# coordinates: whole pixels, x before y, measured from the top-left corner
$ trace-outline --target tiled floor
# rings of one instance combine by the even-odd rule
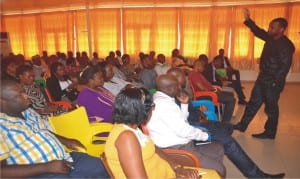
[[[286,172],[286,178],[300,178],[300,105],[300,83],[287,83],[284,90],[281,94],[281,97],[279,102],[280,110],[278,132],[275,140],[263,139],[258,139],[252,138],[251,134],[256,133],[261,133],[264,129],[264,124],[266,120],[266,116],[264,112],[264,107],[263,105],[244,134],[237,131],[235,131],[233,135],[247,153],[263,171],[270,173]],[[227,169],[227,178],[245,178],[234,165],[225,157],[224,163]],[[245,107],[236,104],[235,114],[234,112],[235,117],[232,121],[233,124],[237,123],[240,119],[244,111]],[[249,99],[251,90],[254,84],[255,83],[243,83],[245,93],[247,97],[247,101]]]

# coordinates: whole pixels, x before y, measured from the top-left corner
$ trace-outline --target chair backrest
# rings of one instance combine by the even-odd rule
[[[56,134],[61,135],[65,137],[72,138],[79,140],[84,145],[90,142],[90,133],[91,133],[89,121],[88,116],[84,107],[79,107],[69,112],[58,116],[50,117],[49,116],[49,121],[53,129]]]
[[[172,160],[181,165],[185,166],[200,167],[200,162],[198,158],[192,153],[188,151],[177,149],[163,149],[163,150]],[[146,124],[142,124],[141,127],[143,133],[147,135],[149,135],[149,132],[146,126]]]
[[[44,88],[45,92],[50,103],[51,103],[55,101],[52,96],[50,92],[47,88]]]
[[[213,121],[217,121],[218,119],[217,115],[215,113],[215,107],[213,103],[211,102],[213,101],[207,100],[195,100],[197,101],[192,101],[192,103],[193,107],[198,108],[204,106],[208,109],[204,111],[203,112],[200,108],[199,110],[200,110],[206,115],[208,119]]]
[[[182,165],[183,166],[188,166],[200,168],[200,160],[192,153],[188,151],[176,149],[163,149],[164,152],[174,161],[178,164]]]
[[[69,110],[73,108],[72,104],[65,101],[55,101],[50,93],[50,91],[46,88],[40,88],[43,90],[44,96],[45,94],[47,98],[49,102],[49,103],[57,105],[62,107],[66,109],[70,109]]]
[[[113,179],[114,177],[114,176],[108,164],[105,153],[103,152],[100,156],[101,162],[102,160],[103,165],[107,172],[110,178]]]
[[[205,99],[207,99],[207,96],[213,103],[214,105],[219,107],[221,105],[218,100],[218,97],[216,93],[211,91],[196,91],[193,85],[190,80],[189,78],[190,87],[193,93],[194,99],[194,100],[198,100],[199,97],[206,97]]]

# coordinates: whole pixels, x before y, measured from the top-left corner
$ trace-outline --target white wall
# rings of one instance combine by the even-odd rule
[[[258,73],[257,71],[244,70],[240,70],[241,80],[244,81],[255,81],[257,77]],[[289,73],[287,77],[287,82],[300,82],[300,73]]]

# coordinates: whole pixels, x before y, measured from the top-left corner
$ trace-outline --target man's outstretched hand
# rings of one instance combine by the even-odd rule
[[[246,8],[244,8],[243,11],[244,16],[245,20],[249,20],[250,18],[250,11]]]

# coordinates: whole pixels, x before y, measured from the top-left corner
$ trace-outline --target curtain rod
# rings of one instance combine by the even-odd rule
[[[154,8],[152,7],[159,8],[178,8],[199,7],[219,7],[234,6],[255,5],[279,4],[284,4],[300,2],[300,0],[277,0],[275,1],[266,1],[262,2],[252,1],[243,1],[238,3],[236,2],[222,2],[200,3],[183,3],[161,4],[146,4],[142,5],[122,4],[111,4],[103,5],[105,4],[99,5],[90,5],[90,10],[95,9],[107,9],[128,8]],[[70,8],[63,7],[61,8],[53,8],[38,10],[27,10],[23,11],[17,10],[19,11],[13,11],[1,12],[1,15],[21,15],[41,13],[57,12],[61,12],[79,10],[86,10],[86,5],[81,5],[79,6],[74,6]]]

